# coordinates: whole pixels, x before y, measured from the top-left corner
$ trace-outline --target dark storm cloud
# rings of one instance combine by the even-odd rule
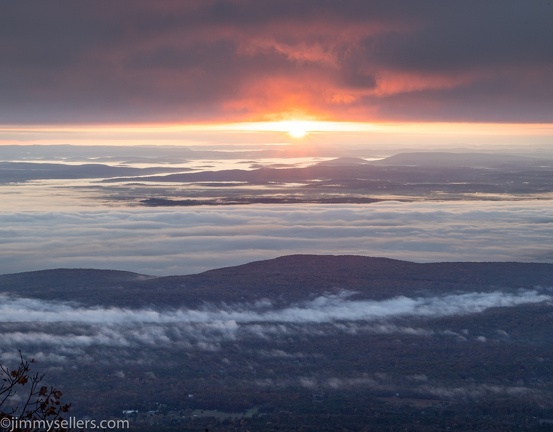
[[[163,1],[124,1],[115,2],[3,3],[0,18],[1,91],[0,112],[3,123],[155,121],[237,119],[298,110],[343,118],[364,119],[546,121],[553,101],[553,55],[551,51],[553,6],[546,2],[492,1],[481,2],[341,1]]]
[[[377,57],[380,64],[409,70],[454,72],[482,68],[512,67],[516,68],[535,65],[552,65],[553,56],[548,48],[548,41],[553,35],[553,30],[549,24],[553,13],[552,7],[545,2],[525,3],[508,1],[504,2],[491,1],[483,2],[468,1],[456,6],[446,2],[425,2],[420,4],[422,13],[417,14],[418,27],[415,38],[406,38],[396,33],[383,36],[376,48],[370,39],[365,40],[363,46]]]

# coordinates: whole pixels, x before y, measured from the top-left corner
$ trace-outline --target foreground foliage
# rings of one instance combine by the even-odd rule
[[[67,430],[62,427],[56,427],[63,418],[61,414],[69,412],[70,404],[62,404],[62,392],[57,389],[43,385],[44,374],[32,372],[31,365],[35,359],[27,360],[19,351],[19,362],[14,369],[0,364],[0,372],[2,380],[0,384],[0,420],[1,418],[0,430],[19,431],[38,431],[46,430],[56,432],[61,432]]]

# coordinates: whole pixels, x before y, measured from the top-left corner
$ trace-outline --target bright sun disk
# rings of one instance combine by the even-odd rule
[[[306,136],[309,131],[307,126],[307,122],[301,121],[286,121],[282,123],[288,134],[293,138],[300,139]]]

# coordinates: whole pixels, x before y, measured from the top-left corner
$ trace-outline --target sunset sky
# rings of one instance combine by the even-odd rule
[[[4,1],[0,7],[0,161],[55,162],[54,170],[63,170],[70,163],[180,164],[187,169],[216,170],[317,162],[325,158],[347,156],[379,159],[401,152],[434,150],[514,153],[546,159],[553,156],[553,2],[549,0],[434,0],[139,0],[55,1]],[[293,253],[332,253],[365,254],[415,260],[523,260],[551,261],[551,234],[549,190],[541,183],[530,184],[539,200],[527,194],[520,203],[507,192],[499,201],[466,201],[449,203],[421,202],[383,202],[369,205],[254,205],[235,208],[200,206],[194,209],[150,208],[140,204],[143,197],[183,194],[179,199],[195,197],[196,187],[153,186],[135,191],[134,186],[50,175],[18,183],[16,174],[29,168],[6,164],[1,192],[0,236],[4,236],[0,273],[58,267],[86,266],[115,268],[157,274],[185,273]],[[8,148],[10,144],[88,144],[96,147],[58,147]],[[287,160],[261,161],[269,153]],[[247,184],[242,194],[251,195],[257,186]],[[213,187],[198,187],[209,198]],[[237,154],[234,165],[224,165]]]
[[[93,131],[98,138],[143,133],[182,137],[202,131],[230,131],[289,132],[288,127],[274,121],[321,121],[342,123],[307,123],[294,126],[298,137],[305,132],[417,132],[440,133],[453,124],[451,131],[549,137],[553,136],[553,50],[553,3],[543,0],[527,2],[504,0],[449,2],[442,1],[294,0],[207,0],[165,1],[125,0],[114,2],[3,2],[0,15],[0,95],[0,143],[44,143],[76,141]],[[265,122],[252,126],[250,122]]]

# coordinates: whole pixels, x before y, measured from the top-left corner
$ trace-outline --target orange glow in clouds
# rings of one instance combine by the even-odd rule
[[[335,137],[334,140],[341,145],[352,143],[356,135],[358,141],[366,144],[375,134],[395,136],[399,140],[404,139],[407,144],[411,142],[413,136],[434,136],[445,143],[453,139],[457,141],[467,138],[472,140],[476,137],[497,137],[498,142],[504,142],[506,137],[513,138],[519,136],[521,142],[531,142],[533,137],[553,137],[553,124],[441,123],[404,123],[324,121],[297,117],[290,117],[285,119],[272,121],[196,124],[78,125],[64,125],[0,126],[0,144],[57,144],[67,142],[79,145],[96,145],[100,143],[114,145],[186,145],[219,142],[257,145],[265,140],[273,143],[274,134],[285,136],[299,140],[311,135]],[[348,138],[344,141],[344,132]]]

